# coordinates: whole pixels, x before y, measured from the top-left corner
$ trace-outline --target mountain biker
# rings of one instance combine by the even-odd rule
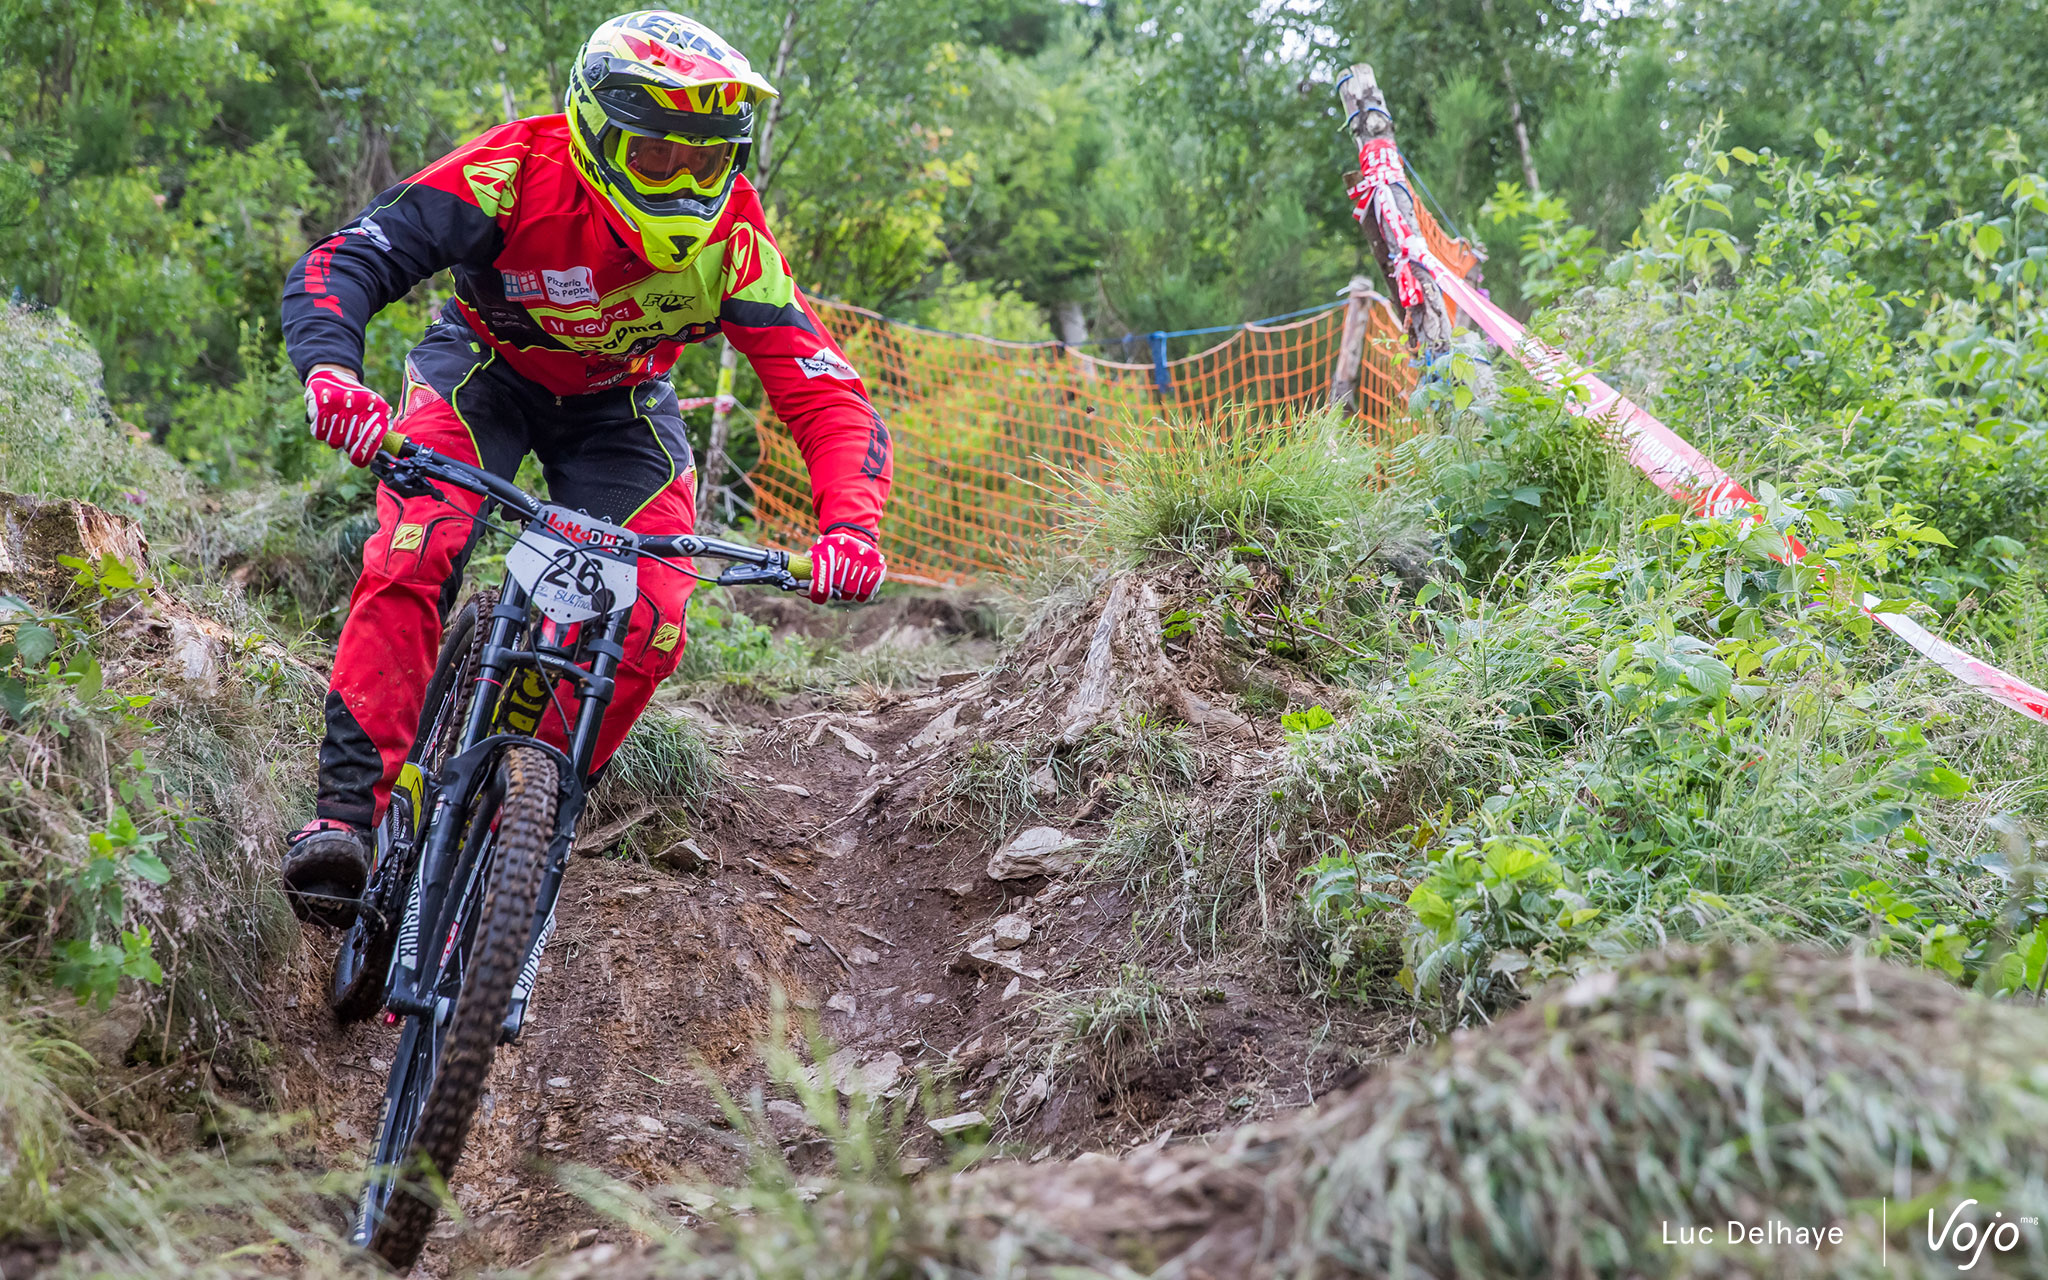
[[[287,274],[281,310],[288,353],[305,384],[311,433],[365,466],[394,422],[414,441],[510,478],[527,452],[538,456],[553,500],[645,534],[685,534],[694,528],[694,464],[668,373],[682,346],[721,333],[748,359],[806,459],[818,528],[811,599],[869,600],[886,573],[877,528],[893,475],[891,440],[860,379],[797,288],[746,176],[758,106],[777,93],[732,46],[700,23],[669,11],[638,11],[600,25],[571,66],[564,114],[516,120],[494,128],[381,195],[355,219],[313,247]],[[289,839],[282,874],[301,917],[346,925],[371,871],[368,838],[408,752],[466,560],[481,533],[478,497],[459,491],[406,499],[380,486],[377,530],[365,547],[327,694],[315,819]],[[681,656],[691,577],[645,560],[615,692],[594,757],[601,767]],[[377,312],[441,269],[453,269],[455,292],[409,355],[398,413],[361,381],[365,326]]]

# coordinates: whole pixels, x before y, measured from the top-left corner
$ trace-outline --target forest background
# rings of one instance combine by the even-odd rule
[[[2048,7],[2039,0],[1750,0],[1613,4],[1572,0],[1101,0],[809,0],[785,4],[713,0],[690,10],[739,45],[783,90],[770,154],[756,168],[777,236],[807,289],[930,326],[1009,337],[1121,342],[1127,335],[1251,319],[1326,301],[1365,263],[1344,190],[1356,164],[1329,80],[1356,56],[1379,64],[1407,155],[1455,226],[1493,246],[1485,278],[1496,299],[1522,311],[1590,278],[1601,255],[1624,248],[1660,184],[1716,128],[1719,143],[1812,160],[1837,144],[1837,163],[1877,175],[1893,231],[1934,228],[1973,211],[1994,212],[2013,169],[2048,149]],[[275,317],[282,273],[304,247],[402,177],[503,118],[558,110],[567,58],[614,6],[579,0],[4,0],[0,24],[0,284],[14,299],[64,308],[97,345],[114,406],[217,485],[307,477],[321,462],[298,424],[296,384],[282,358]],[[391,394],[402,356],[446,286],[432,281],[373,325],[368,377]],[[1899,306],[1899,331],[1951,282],[1926,277],[1926,254],[1903,253],[1889,279],[1881,263],[1859,262],[1864,279]],[[710,392],[716,344],[691,350],[674,377],[685,395]],[[1728,213],[1738,238],[1760,215],[1745,206]]]

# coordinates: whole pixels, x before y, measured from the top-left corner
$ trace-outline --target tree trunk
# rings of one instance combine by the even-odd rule
[[[1492,0],[1482,0],[1482,9],[1486,19],[1489,38],[1496,48],[1512,128],[1518,145],[1519,155],[1526,183],[1532,199],[1541,193],[1540,178],[1534,162],[1531,143],[1506,47],[1500,36]]]
[[[704,462],[700,471],[696,506],[699,526],[703,527],[713,494],[722,488],[723,475],[727,467],[727,446],[729,438],[731,410],[735,404],[732,395],[738,354],[728,338],[722,341],[713,408],[713,416]]]
[[[727,451],[731,412],[735,405],[732,396],[738,354],[728,338],[722,342],[713,409],[713,417],[704,460],[700,471],[697,507],[700,522],[704,519],[714,492],[723,488],[723,476],[728,467]],[[783,97],[770,100],[755,141],[752,161],[754,172],[766,175],[773,135],[781,114]],[[779,83],[786,71],[793,47],[797,7],[792,3],[786,15],[771,74],[771,83]],[[758,190],[766,207],[766,182]]]
[[[1057,303],[1056,314],[1061,341],[1070,347],[1080,346],[1089,341],[1084,312],[1078,300],[1068,299]]]
[[[755,146],[753,158],[754,172],[763,175],[764,200],[770,156],[770,143],[782,113],[784,97],[778,96],[769,101]],[[794,43],[797,8],[793,3],[786,14],[771,73],[771,83],[778,86],[786,71]]]

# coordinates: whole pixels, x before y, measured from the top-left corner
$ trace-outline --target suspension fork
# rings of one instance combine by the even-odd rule
[[[615,673],[624,656],[623,642],[630,625],[631,606],[610,615],[604,636],[590,646],[593,658],[569,752],[573,775],[562,779],[554,836],[550,843],[543,879],[511,1008],[500,1031],[501,1043],[511,1043],[519,1036],[544,949],[553,931],[554,915],[570,856],[570,847],[587,800],[588,780],[602,722],[615,692]]]
[[[439,973],[441,940],[447,929],[448,898],[464,851],[461,838],[466,826],[450,819],[473,799],[478,785],[488,785],[488,778],[469,786],[452,786],[445,764],[441,776],[434,778],[435,798],[415,872],[417,907],[400,946],[411,945],[415,961],[403,987],[396,980],[389,1005],[400,1012],[419,1011],[423,992],[431,991]],[[486,638],[467,716],[452,759],[459,758],[490,735],[500,694],[511,668],[505,657],[527,620],[528,594],[508,573],[502,585],[498,603],[487,620]],[[459,691],[451,689],[444,696],[459,696]],[[393,975],[396,979],[405,967],[398,966]]]

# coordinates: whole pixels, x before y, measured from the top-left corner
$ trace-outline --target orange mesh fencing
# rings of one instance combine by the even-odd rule
[[[1102,474],[1112,448],[1133,426],[1173,413],[1209,417],[1228,409],[1274,414],[1303,411],[1328,404],[1346,316],[1343,302],[1288,323],[1243,325],[1206,349],[1165,363],[1128,363],[1091,356],[1056,342],[1021,343],[921,329],[848,304],[819,303],[815,310],[863,376],[894,442],[894,482],[882,533],[892,579],[939,584],[961,583],[996,570],[1054,528],[1063,473]],[[1364,305],[1365,338],[1357,401],[1366,430],[1390,441],[1403,433],[1408,395],[1418,379],[1400,319],[1390,303],[1375,296]],[[763,536],[801,546],[814,527],[806,469],[786,426],[767,412],[758,421],[760,459],[749,477]],[[1425,235],[1470,264],[1479,259],[1424,218]]]

